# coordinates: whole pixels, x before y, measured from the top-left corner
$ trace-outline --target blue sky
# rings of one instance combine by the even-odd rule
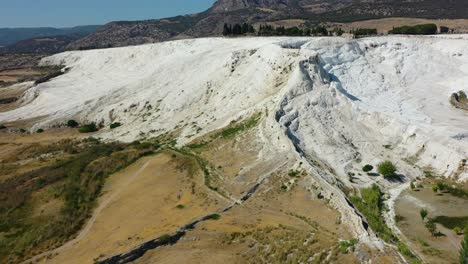
[[[203,11],[212,5],[215,0],[72,0],[0,0],[0,28],[7,27],[39,27],[43,26],[66,27],[81,25],[102,24],[113,21],[120,20],[136,20],[166,17]]]

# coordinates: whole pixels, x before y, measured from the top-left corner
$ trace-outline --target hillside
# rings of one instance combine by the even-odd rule
[[[72,35],[79,36],[85,36],[96,31],[99,26],[81,26],[69,28],[54,28],[50,27],[38,28],[0,28],[0,46],[5,46],[13,44],[20,41],[35,38],[40,38],[56,36],[68,36]]]
[[[18,42],[4,47],[0,47],[0,53],[17,54],[33,53],[40,54],[49,54],[58,53],[64,51],[67,46],[74,41],[78,40],[83,36],[79,35],[73,35],[69,36],[65,35],[59,36],[54,36],[35,38],[24,40]]]
[[[123,155],[140,154],[149,147],[159,151],[112,178],[91,219],[71,242],[52,240],[30,242],[37,246],[28,256],[58,247],[33,259],[49,255],[48,263],[76,262],[127,263],[131,260],[142,263],[175,258],[182,262],[192,259],[195,253],[200,261],[215,258],[220,261],[230,256],[229,262],[299,260],[330,258],[330,262],[358,263],[363,261],[400,263],[401,257],[392,246],[408,242],[395,223],[394,203],[402,191],[425,175],[461,182],[468,180],[466,111],[452,106],[449,100],[452,94],[461,90],[466,92],[468,57],[465,53],[468,38],[463,35],[432,37],[389,36],[351,40],[334,37],[312,38],[208,38],[111,49],[66,52],[42,59],[42,65],[64,65],[68,70],[64,74],[40,84],[28,83],[9,87],[6,91],[27,90],[8,111],[0,112],[6,149],[0,156],[17,152],[17,159],[3,158],[8,178],[14,173],[18,159],[26,166],[40,166],[55,156],[61,162],[63,153],[72,156],[92,148],[103,148],[112,141],[128,142],[112,148],[116,155],[103,151],[83,172],[88,180],[69,178],[82,183],[103,180],[107,166],[116,166]],[[32,148],[26,145],[28,137],[18,129],[29,129],[33,143],[41,137],[53,142],[57,135],[75,137],[77,132],[63,126],[71,118],[81,124],[95,123],[100,130],[89,135],[104,140],[67,141],[62,152],[60,143],[48,147]],[[381,189],[386,210],[381,209],[374,219],[360,200],[373,184]],[[361,173],[365,164],[377,164],[387,159],[398,167],[397,174],[387,177],[374,173]],[[40,168],[20,177],[39,177],[44,173],[46,183],[59,175]],[[29,186],[11,180],[0,186],[13,193]],[[58,198],[43,199],[56,201],[49,214],[60,214]],[[341,251],[339,241],[357,239]],[[408,258],[417,258],[408,250],[399,250]],[[38,162],[29,156],[42,153]],[[109,127],[117,122],[121,125],[116,128]],[[52,193],[45,188],[42,195]],[[40,241],[43,233],[35,233]]]
[[[68,49],[72,50],[98,48],[115,47],[158,42],[173,39],[192,37],[203,37],[221,35],[224,23],[240,23],[247,22],[253,24],[296,19],[302,20],[306,24],[315,24],[325,22],[349,22],[390,17],[401,17],[439,19],[468,19],[468,4],[462,0],[439,1],[435,0],[395,0],[373,1],[362,0],[358,1],[343,0],[225,0],[217,0],[212,7],[202,13],[155,20],[113,22],[106,25],[98,31],[69,45]]]

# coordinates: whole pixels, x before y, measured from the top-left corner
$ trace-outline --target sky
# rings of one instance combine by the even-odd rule
[[[0,0],[0,28],[9,27],[70,27],[80,25],[98,25],[113,21],[124,20],[137,20],[168,17],[199,12],[205,10],[213,4],[215,0]]]

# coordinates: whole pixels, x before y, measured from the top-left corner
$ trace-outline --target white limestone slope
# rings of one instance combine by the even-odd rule
[[[441,37],[400,37],[396,36],[349,40],[341,38],[249,38],[231,39],[213,38],[177,41],[133,47],[63,53],[44,59],[43,64],[62,64],[70,68],[68,73],[29,90],[21,107],[13,111],[0,113],[0,123],[22,119],[40,118],[33,128],[51,126],[73,118],[82,123],[95,122],[108,126],[111,122],[119,121],[124,125],[114,130],[102,129],[99,135],[104,138],[128,141],[150,137],[176,130],[182,132],[178,143],[183,144],[200,135],[225,126],[233,120],[245,118],[256,112],[263,111],[269,113],[260,128],[266,151],[270,155],[289,153],[304,161],[308,170],[314,174],[325,195],[342,213],[344,217],[354,228],[356,235],[367,236],[366,232],[337,186],[365,186],[379,180],[365,176],[353,181],[347,176],[350,171],[356,172],[366,163],[374,164],[387,159],[397,162],[401,173],[410,179],[421,175],[422,168],[430,167],[438,174],[463,180],[468,179],[468,167],[462,163],[468,156],[468,114],[451,106],[449,100],[450,93],[462,90],[468,91],[468,39],[463,36],[447,38]],[[380,181],[387,188],[398,188],[398,184]]]

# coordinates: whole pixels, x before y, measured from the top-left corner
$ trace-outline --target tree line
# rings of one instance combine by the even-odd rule
[[[226,36],[235,36],[249,34],[253,34],[256,32],[255,31],[254,27],[250,24],[246,23],[240,24],[235,24],[233,25],[225,23],[223,29],[223,35]]]

